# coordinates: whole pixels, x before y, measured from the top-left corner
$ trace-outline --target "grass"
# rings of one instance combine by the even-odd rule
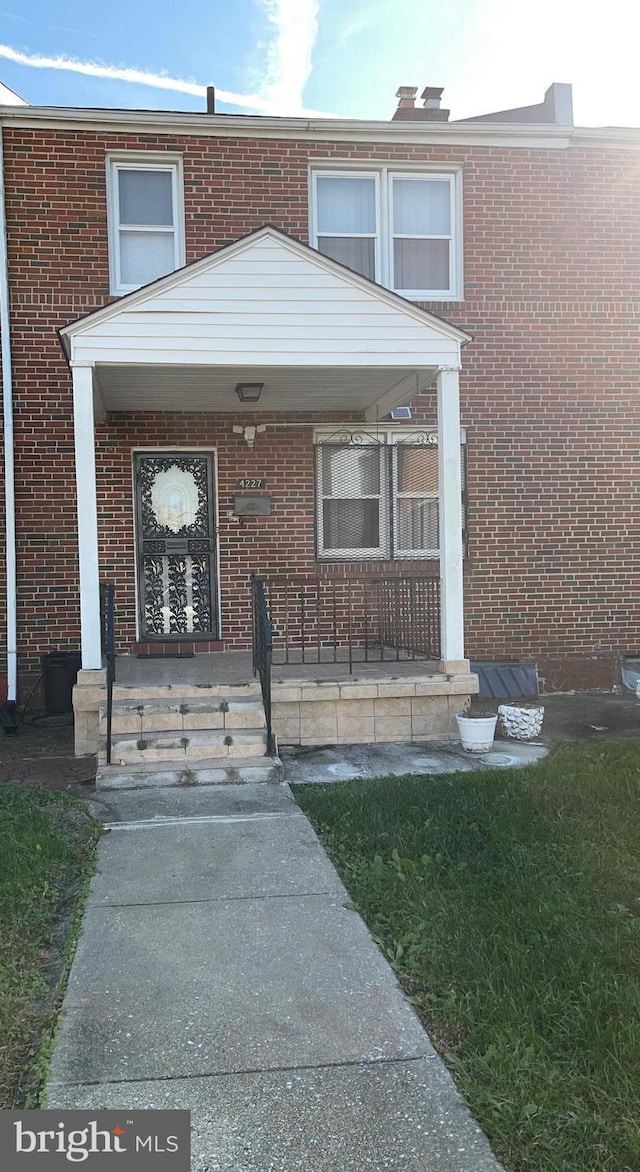
[[[394,968],[499,1158],[511,1172],[636,1172],[640,1169],[640,741],[626,740],[561,746],[541,763],[526,768],[429,777],[411,776],[296,788],[296,799],[312,819],[358,907]]]
[[[56,1019],[69,954],[74,922],[81,900],[84,880],[91,872],[99,828],[82,807],[61,793],[6,784],[0,786],[0,1109],[37,1105],[45,1060]]]

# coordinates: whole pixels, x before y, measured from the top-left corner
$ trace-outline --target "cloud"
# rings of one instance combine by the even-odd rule
[[[375,30],[379,32],[383,22],[388,23],[388,10],[384,0],[376,4],[370,0],[362,10],[349,11],[344,14],[344,21],[338,29],[341,44],[348,40],[365,35]]]
[[[304,88],[312,70],[312,54],[318,31],[318,0],[260,0],[260,6],[265,12],[274,34],[267,44],[267,67],[259,88],[260,97],[279,107],[278,113],[290,112],[292,108],[302,109]]]
[[[228,105],[262,114],[316,117],[335,117],[335,114],[303,108],[301,98],[302,88],[310,70],[311,41],[308,50],[309,65],[294,62],[291,74],[286,73],[286,54],[289,50],[288,46],[296,44],[302,49],[309,36],[309,24],[305,17],[298,35],[292,30],[291,40],[283,26],[277,24],[278,34],[270,52],[268,71],[257,94],[239,94],[215,88],[218,100]],[[0,57],[26,67],[74,72],[90,77],[123,82],[205,98],[207,86],[185,79],[179,79],[134,68],[116,66],[94,61],[81,61],[75,58],[62,56],[52,57],[24,53],[0,43]],[[280,10],[285,8],[296,11],[296,0],[269,0],[281,17]],[[300,0],[301,10],[318,6],[308,0]]]

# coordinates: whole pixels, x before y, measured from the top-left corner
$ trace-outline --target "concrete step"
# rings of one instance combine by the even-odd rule
[[[183,730],[151,732],[138,736],[133,733],[112,736],[111,760],[113,764],[131,765],[145,762],[154,763],[169,762],[184,766],[198,760],[216,758],[222,759],[224,764],[231,757],[259,757],[265,755],[267,747],[266,729],[258,727],[229,730],[214,730],[210,729],[190,731]],[[98,765],[106,764],[106,738],[100,737]]]
[[[171,731],[176,732],[205,730],[265,728],[265,718],[261,696],[252,695],[236,697],[224,698],[211,697],[207,698],[143,699],[116,700],[113,705],[112,718],[112,736],[127,734],[143,737],[148,733]],[[100,734],[106,734],[107,725],[106,704],[100,707]]]
[[[224,699],[239,698],[245,696],[261,696],[261,684],[257,680],[240,684],[191,684],[127,686],[115,683],[113,691],[114,701],[143,700],[180,700],[217,698]]]
[[[97,768],[96,790],[122,790],[146,788],[182,787],[282,782],[284,775],[282,761],[277,757],[240,757],[204,759],[181,765],[142,763],[125,767],[115,765],[107,766],[103,764]]]

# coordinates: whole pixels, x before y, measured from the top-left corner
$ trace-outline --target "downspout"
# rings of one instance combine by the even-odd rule
[[[3,420],[4,443],[5,503],[6,563],[6,598],[8,704],[13,707],[17,699],[17,587],[16,564],[15,507],[12,360],[11,349],[6,214],[4,173],[3,127],[0,121],[0,348],[2,364]]]

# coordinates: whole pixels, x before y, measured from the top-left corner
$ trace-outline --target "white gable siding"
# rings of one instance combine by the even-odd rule
[[[73,360],[116,363],[215,365],[375,366],[412,367],[458,364],[460,342],[416,314],[411,306],[396,305],[380,291],[361,286],[347,273],[332,271],[318,258],[267,234],[246,242],[245,246],[177,275],[171,282],[141,298],[139,294],[123,303],[122,308],[94,322],[80,323],[71,331]]]

